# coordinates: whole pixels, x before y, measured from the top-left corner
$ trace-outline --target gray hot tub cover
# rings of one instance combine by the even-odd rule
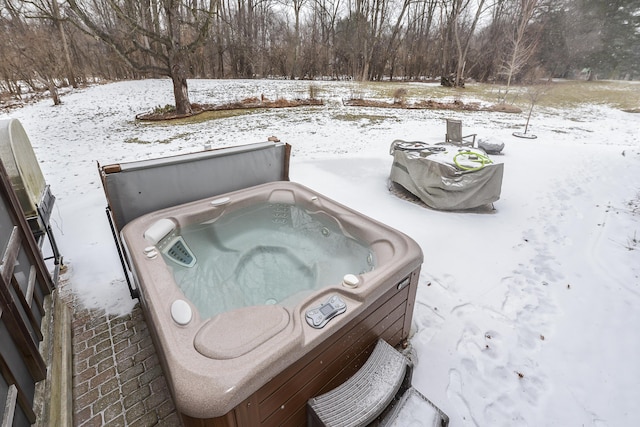
[[[500,198],[503,173],[503,163],[491,163],[477,170],[463,170],[454,164],[453,157],[461,150],[469,150],[468,147],[463,148],[451,145],[430,145],[422,143],[407,143],[397,140],[392,143],[390,152],[394,158],[389,180],[400,185],[419,198],[429,207],[442,210],[462,210],[475,208],[495,202]],[[481,149],[473,148],[475,152],[484,153]]]

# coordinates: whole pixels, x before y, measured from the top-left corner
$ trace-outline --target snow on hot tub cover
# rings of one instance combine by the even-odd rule
[[[503,164],[493,162],[482,149],[447,145],[431,145],[419,142],[407,142],[396,140],[391,145],[390,153],[394,158],[390,175],[390,179],[421,199],[429,207],[442,210],[461,210],[474,208],[495,202],[500,198],[503,173]]]

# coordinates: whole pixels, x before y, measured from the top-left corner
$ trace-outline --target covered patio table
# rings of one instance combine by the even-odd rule
[[[494,161],[483,149],[444,144],[428,144],[420,142],[408,142],[397,140],[391,144],[390,153],[394,158],[390,174],[390,181],[398,184],[417,197],[429,207],[441,210],[461,210],[477,208],[499,200],[503,176],[503,163]]]

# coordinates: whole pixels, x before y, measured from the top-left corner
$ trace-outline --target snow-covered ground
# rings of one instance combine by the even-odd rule
[[[425,254],[414,317],[415,331],[412,340],[418,359],[413,385],[450,416],[452,426],[640,426],[640,225],[640,116],[596,104],[561,110],[535,107],[529,131],[539,137],[534,140],[516,139],[511,132],[523,130],[526,115],[478,112],[367,109],[342,106],[341,98],[367,94],[366,87],[346,82],[314,82],[326,102],[324,107],[262,111],[191,124],[140,124],[133,117],[153,107],[173,103],[169,80],[147,80],[108,84],[75,91],[63,97],[63,105],[54,108],[48,100],[0,115],[19,119],[30,138],[44,174],[57,198],[52,224],[68,269],[68,280],[86,305],[124,314],[133,308],[104,211],[106,204],[96,165],[198,151],[205,145],[216,147],[263,141],[272,134],[293,145],[290,178],[406,233],[419,243]],[[464,130],[507,143],[500,159],[506,165],[501,197],[492,213],[443,212],[427,209],[397,198],[386,190],[391,163],[388,146],[395,139],[435,142],[443,140],[446,117],[462,118]],[[310,82],[252,81],[190,81],[191,102],[220,103],[263,94],[268,98],[306,96]]]

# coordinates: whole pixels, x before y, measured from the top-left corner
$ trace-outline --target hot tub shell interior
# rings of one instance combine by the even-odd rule
[[[409,334],[422,257],[420,247],[407,236],[298,184],[287,182],[273,182],[199,201],[150,213],[130,222],[122,231],[122,238],[147,320],[177,408],[186,426],[305,425],[305,402],[311,397],[329,390],[350,377],[367,358],[379,337],[396,346],[403,343]],[[253,306],[221,314],[209,319],[201,317],[193,306],[193,318],[183,326],[171,319],[171,302],[186,298],[171,279],[171,272],[161,257],[147,258],[149,242],[142,237],[150,225],[163,218],[170,218],[178,224],[208,220],[216,209],[231,210],[242,207],[258,198],[273,200],[275,194],[276,201],[307,204],[313,209],[322,209],[339,219],[347,232],[372,245],[377,264],[373,271],[358,275],[359,287],[350,288],[338,283],[329,284],[292,308],[276,306]],[[304,320],[305,312],[332,295],[338,295],[346,301],[348,309],[321,329],[313,329]],[[250,333],[257,328],[268,328],[274,328],[265,339]],[[211,349],[211,354],[196,350],[193,343],[199,340]],[[214,202],[222,197],[229,198],[231,203],[217,206]],[[262,324],[262,318],[275,320]]]

